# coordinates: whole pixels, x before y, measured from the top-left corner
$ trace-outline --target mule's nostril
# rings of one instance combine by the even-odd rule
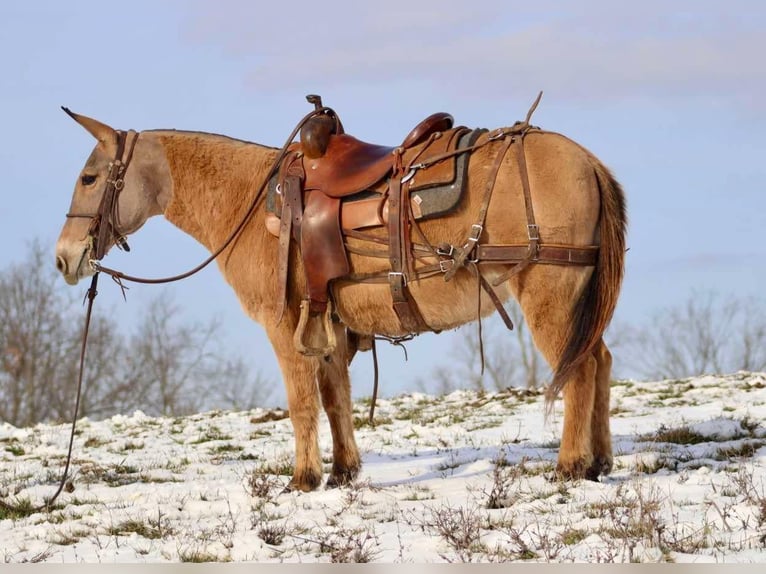
[[[56,259],[56,267],[61,274],[66,274],[67,269],[67,265],[65,260],[62,256],[57,256]]]

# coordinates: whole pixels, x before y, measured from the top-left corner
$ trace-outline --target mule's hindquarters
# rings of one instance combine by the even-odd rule
[[[554,378],[547,392],[548,404],[563,390],[564,402],[564,425],[557,469],[562,477],[594,479],[611,471],[612,459],[609,423],[609,390],[611,370],[611,355],[603,340],[603,334],[613,314],[623,277],[626,227],[625,204],[622,189],[606,168],[587,150],[561,136],[557,136],[553,152],[541,137],[536,146],[528,145],[528,161],[534,196],[547,210],[540,218],[540,234],[542,238],[558,233],[567,241],[580,242],[584,239],[600,246],[596,267],[536,265],[509,281],[509,285],[521,306],[532,337],[554,371]],[[567,226],[567,212],[572,214]]]

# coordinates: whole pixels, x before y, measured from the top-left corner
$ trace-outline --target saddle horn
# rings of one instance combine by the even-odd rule
[[[315,94],[310,94],[306,96],[306,100],[315,106],[316,115],[307,120],[300,132],[300,140],[303,152],[306,157],[314,159],[324,156],[330,141],[331,136],[342,132],[342,128],[338,119],[334,112],[323,107],[321,96]]]

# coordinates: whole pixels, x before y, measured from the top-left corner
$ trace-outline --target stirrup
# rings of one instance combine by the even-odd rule
[[[323,322],[327,343],[325,347],[309,347],[304,344],[303,340],[306,328],[309,318],[309,308],[310,302],[307,298],[301,301],[301,313],[298,325],[293,337],[295,349],[304,356],[328,356],[334,351],[337,345],[336,337],[333,328],[331,315],[332,313],[331,303],[329,301],[323,317]]]

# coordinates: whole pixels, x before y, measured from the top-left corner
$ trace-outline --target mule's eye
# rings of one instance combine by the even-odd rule
[[[96,175],[91,175],[85,174],[87,175],[82,175],[81,180],[82,185],[87,186],[91,185],[96,181],[97,177]]]

